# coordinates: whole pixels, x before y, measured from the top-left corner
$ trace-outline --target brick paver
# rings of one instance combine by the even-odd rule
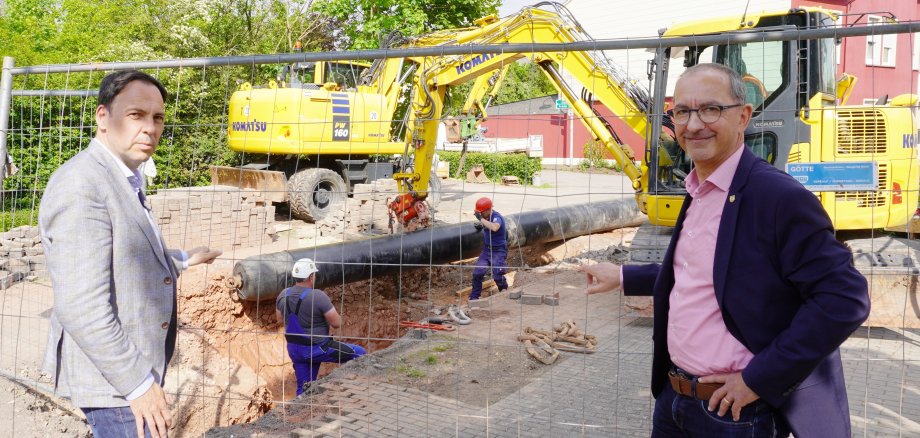
[[[623,315],[618,296],[605,295],[577,298],[563,294],[560,307],[532,306],[522,310],[519,303],[508,300],[493,302],[492,311],[504,311],[521,318],[522,326],[546,327],[576,315],[576,323],[600,339],[597,352],[589,355],[566,354],[545,372],[517,390],[498,399],[491,397],[487,405],[471,406],[454,399],[437,396],[414,389],[362,379],[360,374],[347,381],[340,379],[322,381],[323,393],[339,410],[336,415],[326,415],[307,424],[291,424],[290,430],[298,428],[318,433],[324,427],[335,427],[333,436],[353,437],[646,437],[650,434],[653,403],[649,388],[651,356],[651,319]],[[860,328],[842,347],[854,436],[877,437],[920,436],[920,330],[898,330]],[[488,339],[467,339],[459,348],[522,348],[507,341],[508,334],[489,329]],[[464,381],[459,377],[443,384],[456,386],[458,392],[463,390]],[[490,324],[486,320],[474,324]]]

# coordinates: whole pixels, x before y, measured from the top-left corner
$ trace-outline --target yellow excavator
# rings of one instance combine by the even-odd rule
[[[310,81],[281,80],[259,89],[246,84],[230,98],[229,145],[235,151],[269,154],[269,160],[247,168],[261,175],[245,178],[240,168],[227,171],[231,180],[271,181],[285,194],[296,216],[318,219],[330,201],[341,199],[350,184],[387,176],[398,180],[401,194],[390,206],[401,225],[409,225],[426,200],[437,191],[431,168],[439,123],[444,115],[445,97],[451,87],[475,80],[465,107],[467,121],[486,116],[482,99],[492,94],[506,66],[525,57],[540,67],[595,138],[604,144],[633,183],[639,207],[655,225],[673,226],[685,195],[683,180],[693,165],[673,139],[673,124],[664,110],[670,59],[682,59],[685,68],[703,62],[721,63],[738,71],[744,79],[749,103],[756,107],[745,137],[747,148],[782,170],[800,170],[841,162],[870,174],[869,182],[816,193],[838,229],[873,229],[906,224],[917,208],[918,175],[916,123],[911,109],[918,97],[906,94],[875,105],[844,106],[853,78],[837,82],[833,38],[812,40],[760,41],[752,37],[748,43],[658,48],[649,66],[649,85],[644,87],[624,74],[603,53],[586,51],[482,54],[382,59],[368,66],[360,63],[315,63],[290,68],[314,71]],[[474,27],[433,33],[395,45],[400,48],[463,44],[566,43],[591,40],[567,10],[557,3],[542,3],[506,17],[487,16],[476,21]],[[690,22],[662,31],[662,37],[834,27],[834,13],[818,8],[801,8]],[[639,163],[611,126],[590,104],[597,100],[647,141]],[[410,94],[403,138],[393,139],[395,107],[407,86]],[[367,69],[351,75],[353,82],[336,76],[336,70]],[[413,155],[414,161],[377,159],[391,154]],[[274,171],[274,177],[264,177],[264,171]]]

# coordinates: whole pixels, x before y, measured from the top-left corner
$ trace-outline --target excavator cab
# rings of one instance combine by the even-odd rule
[[[911,139],[917,125],[909,109],[888,103],[865,106],[842,106],[854,79],[838,82],[835,39],[772,41],[756,39],[760,32],[836,27],[833,12],[818,8],[800,8],[785,11],[750,15],[740,20],[728,19],[701,20],[676,26],[666,31],[665,36],[701,35],[727,32],[750,33],[753,37],[742,43],[684,47],[684,67],[706,62],[720,63],[737,71],[744,81],[747,102],[754,106],[753,117],[745,133],[745,144],[753,153],[781,170],[802,164],[845,163],[877,169],[874,183],[875,191],[858,187],[811,188],[821,201],[837,229],[866,229],[897,226],[904,223],[914,211],[916,199],[907,200],[899,194],[905,190],[916,190],[918,169],[915,146],[903,138]],[[656,180],[650,179],[647,190],[650,220],[657,225],[674,225],[685,194],[682,185],[673,183],[673,176],[658,169],[661,159],[649,159],[649,175],[658,175]],[[667,62],[673,49],[660,49],[656,61],[663,65],[657,83],[667,80]],[[670,157],[672,162],[680,162],[684,151],[674,150]],[[660,153],[663,148],[651,144],[648,150]]]
[[[297,62],[283,67],[277,78],[277,82],[284,87],[312,89],[325,88],[335,90],[355,90],[362,74],[370,65],[369,63],[350,61],[320,61],[316,62]]]

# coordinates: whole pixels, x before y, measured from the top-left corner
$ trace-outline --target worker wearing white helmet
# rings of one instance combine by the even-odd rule
[[[343,363],[359,357],[366,353],[365,349],[357,345],[340,342],[333,339],[329,330],[341,328],[342,319],[326,293],[321,290],[313,288],[318,270],[314,261],[308,258],[302,258],[295,263],[292,270],[292,276],[295,280],[295,285],[282,291],[276,301],[276,316],[280,321],[284,321],[288,352],[292,361],[297,381],[297,396],[303,393],[305,385],[316,379],[322,362]]]

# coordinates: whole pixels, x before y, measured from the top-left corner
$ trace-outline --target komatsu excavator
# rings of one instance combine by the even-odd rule
[[[649,85],[643,88],[598,52],[493,53],[376,60],[365,73],[363,81],[343,82],[314,75],[312,82],[279,82],[257,90],[245,83],[230,101],[229,145],[235,151],[271,154],[260,170],[276,170],[276,184],[287,178],[288,196],[293,212],[305,212],[306,218],[319,218],[330,193],[345,193],[347,184],[388,176],[398,180],[401,194],[390,206],[396,218],[404,226],[418,217],[415,213],[436,189],[430,185],[438,124],[444,115],[445,97],[451,87],[475,80],[465,107],[467,121],[486,115],[481,99],[492,93],[506,66],[525,57],[540,67],[595,138],[604,144],[633,183],[639,207],[654,225],[673,226],[686,193],[683,181],[693,164],[673,139],[673,124],[664,110],[670,59],[681,58],[685,67],[704,62],[722,63],[739,72],[746,82],[748,102],[755,106],[754,116],[746,132],[745,143],[756,154],[781,169],[824,163],[850,163],[871,166],[874,172],[870,187],[815,193],[838,229],[872,229],[904,225],[916,210],[920,170],[917,160],[917,130],[912,109],[918,98],[912,95],[897,96],[882,104],[846,106],[847,86],[837,86],[834,39],[761,41],[752,38],[745,44],[658,48],[649,65]],[[466,44],[563,43],[591,40],[567,10],[557,3],[542,3],[503,18],[488,16],[476,21],[474,27],[432,33],[398,44],[400,48]],[[704,20],[675,26],[662,32],[661,37],[823,28],[834,26],[834,13],[818,8],[801,8]],[[639,162],[607,121],[591,106],[597,100],[647,141]],[[405,86],[410,90],[410,106],[406,113],[404,137],[393,140],[395,108]],[[414,162],[374,161],[375,155],[408,154],[411,146]]]

